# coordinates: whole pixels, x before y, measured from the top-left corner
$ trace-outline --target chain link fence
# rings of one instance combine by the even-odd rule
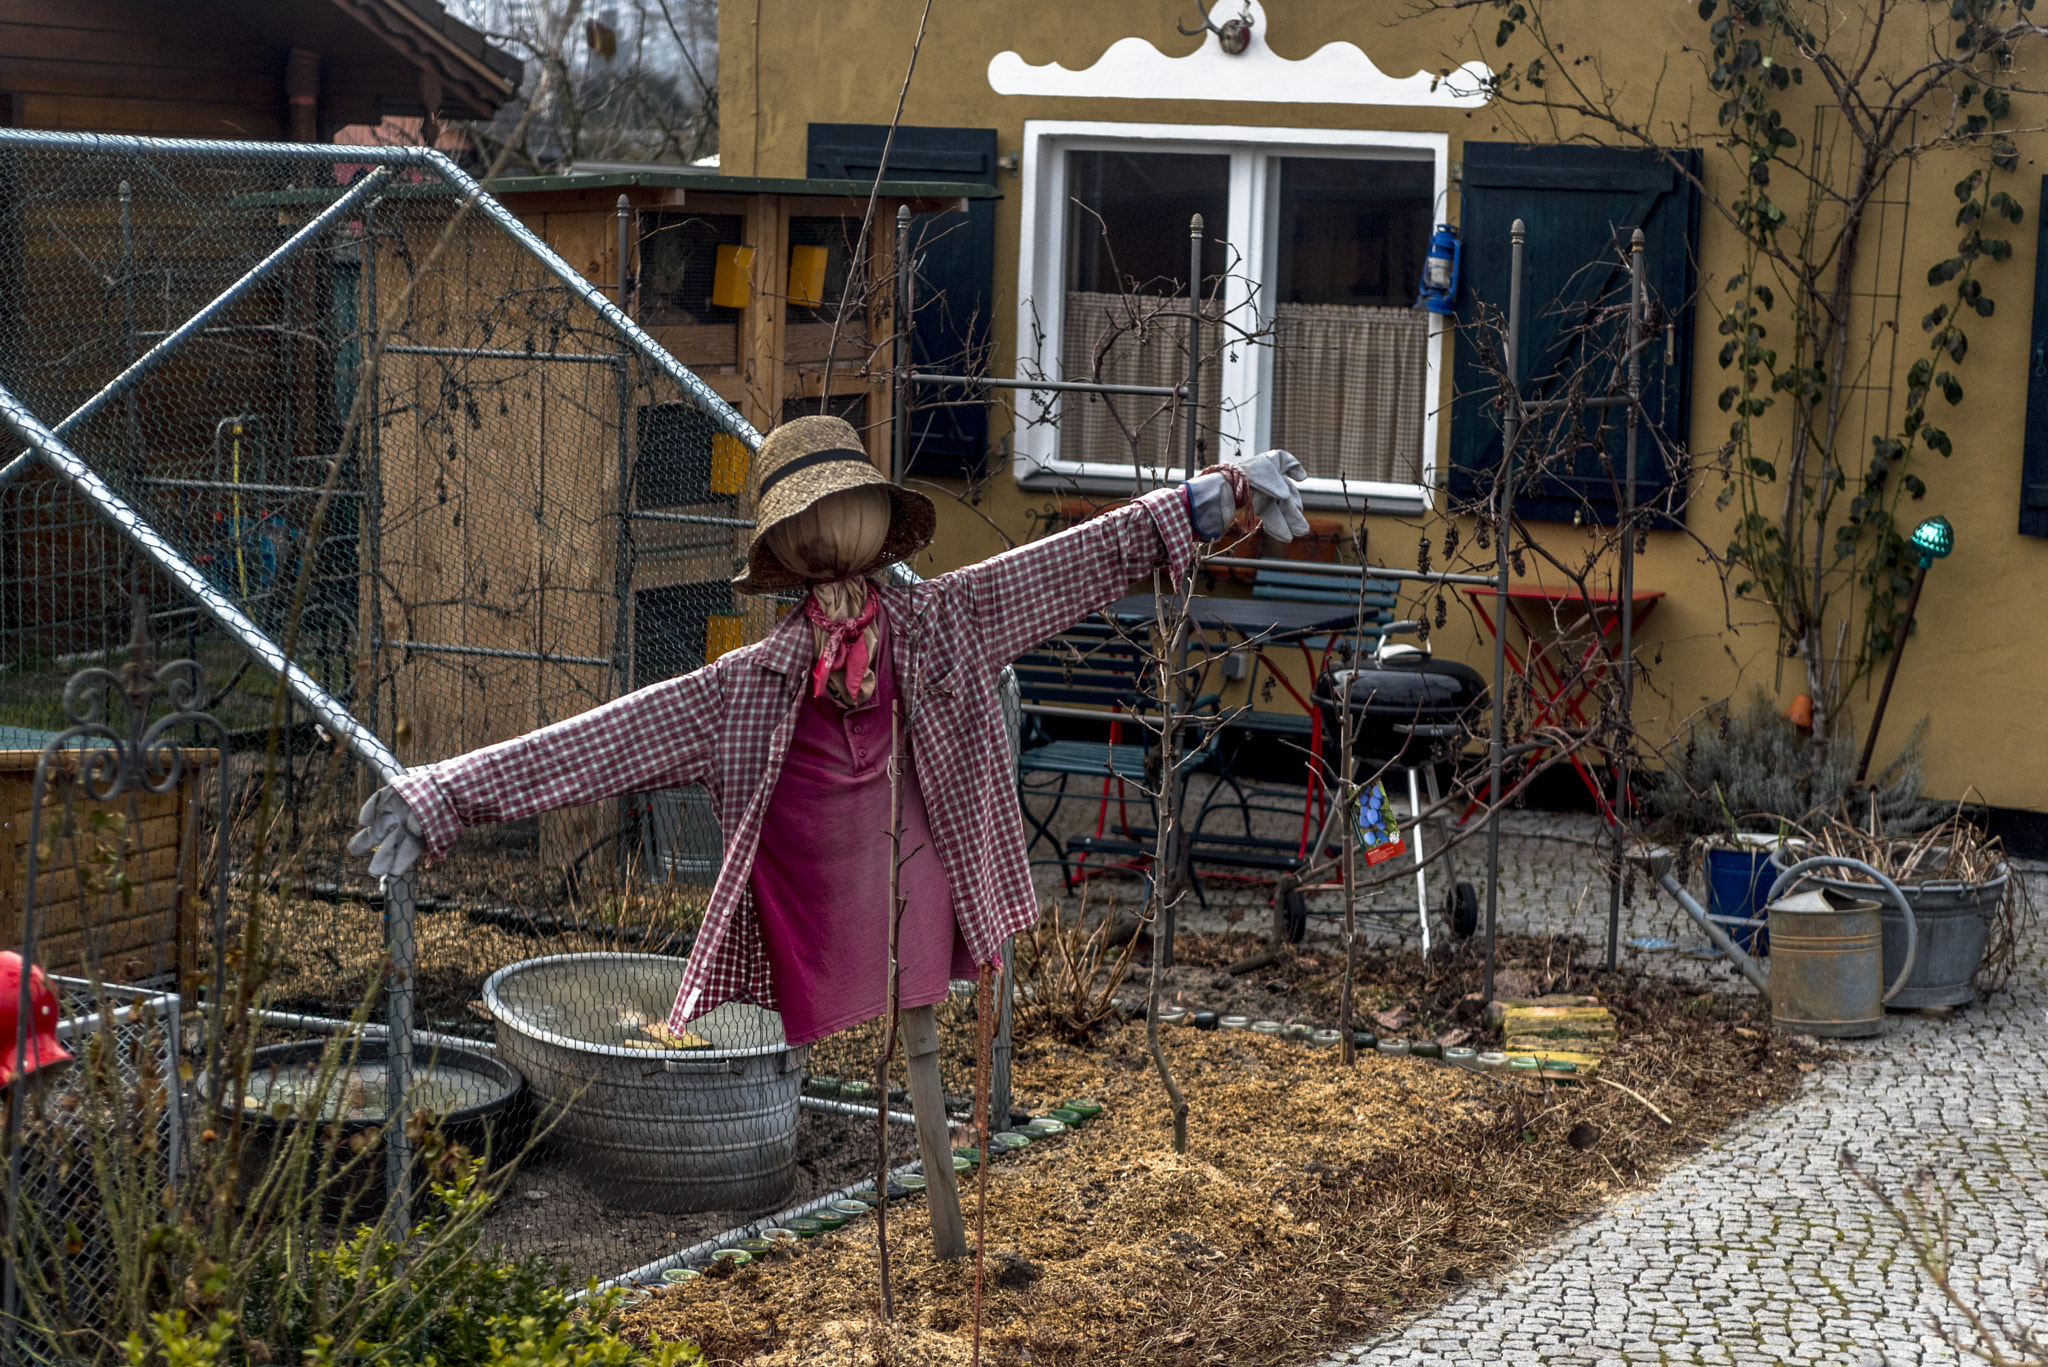
[[[254,1116],[330,1105],[329,1118],[376,1125],[396,1096],[445,1118],[452,1134],[518,1162],[487,1225],[491,1240],[600,1279],[649,1263],[747,1218],[851,1186],[875,1171],[872,1111],[799,1101],[807,1065],[769,1010],[734,1002],[673,1037],[663,1023],[722,849],[707,793],[654,792],[463,834],[446,860],[390,899],[342,852],[361,799],[397,765],[421,765],[525,733],[705,662],[768,631],[785,605],[729,589],[751,527],[746,472],[754,431],[504,208],[438,154],[422,150],[184,143],[0,131],[0,379],[8,422],[39,449],[0,454],[0,752],[29,761],[67,725],[66,682],[80,667],[118,664],[132,595],[142,596],[157,655],[195,659],[228,744],[195,768],[227,823],[226,869],[212,865],[211,800],[193,798],[110,838],[114,861],[136,896],[172,909],[114,943],[114,913],[78,911],[75,945],[45,936],[47,968],[152,990],[192,1018],[218,962],[255,978],[266,1042],[241,1096],[193,1092],[194,1031],[185,1031],[187,1131],[242,1107]],[[360,1034],[335,1097],[311,1097],[320,1037]],[[18,943],[25,915],[18,819],[0,848],[9,933]],[[213,926],[204,888],[229,879],[227,924]],[[960,998],[950,1031],[971,1035],[972,998]],[[821,1044],[829,1059],[859,1054],[851,1040]],[[258,957],[235,955],[254,917]],[[905,1125],[892,1164],[916,1155]],[[972,1090],[955,1064],[946,1090]]]

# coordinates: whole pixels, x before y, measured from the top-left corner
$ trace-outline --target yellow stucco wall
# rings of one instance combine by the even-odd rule
[[[1972,323],[1964,408],[1936,417],[1955,437],[1955,456],[1919,462],[1931,493],[1903,516],[1943,512],[1956,526],[1958,550],[1931,574],[1895,690],[1880,760],[1921,716],[1930,718],[1929,790],[1953,798],[1970,789],[1993,805],[2048,811],[2048,725],[2041,720],[2048,660],[2041,627],[2048,614],[2048,542],[2015,532],[2040,172],[2048,169],[2048,135],[2021,136],[2021,170],[2003,183],[2027,207],[2027,222],[2010,232],[2015,256],[1984,275],[1998,313]],[[1174,29],[1196,18],[1193,0],[1013,4],[935,2],[902,119],[909,124],[996,128],[1002,150],[1021,148],[1026,119],[1417,130],[1448,133],[1454,162],[1465,139],[1510,140],[1497,111],[1175,99],[1051,98],[996,95],[989,85],[989,59],[1004,51],[1078,70],[1094,63],[1114,40],[1138,35],[1173,57],[1198,48]],[[803,175],[809,123],[890,121],[922,7],[921,0],[726,0],[721,7],[722,170],[732,174]],[[1803,665],[1780,658],[1765,608],[1728,598],[1701,548],[1726,546],[1731,516],[1714,508],[1719,479],[1704,473],[1695,477],[1687,533],[1654,532],[1638,564],[1638,585],[1667,592],[1642,634],[1638,717],[1653,734],[1679,723],[1701,705],[1761,684],[1785,700],[1806,687]],[[1276,0],[1257,39],[1285,58],[1304,58],[1331,41],[1356,42],[1383,71],[1397,76],[1495,56],[1490,36],[1476,43],[1461,25],[1402,19],[1406,0]],[[1644,95],[1664,72],[1659,117],[1712,125],[1712,103],[1680,108],[1680,96],[1703,85],[1691,69],[1702,32],[1690,4],[1586,0],[1551,10],[1580,20],[1584,47],[1597,47],[1609,77]],[[1898,375],[1923,352],[1917,321],[1942,295],[1924,283],[1926,267],[1953,249],[1956,163],[1937,155],[1916,168],[1906,238]],[[979,515],[941,498],[941,531],[923,571],[970,562],[1026,535],[1028,510],[1048,506],[1054,495],[1025,491],[1000,467],[979,491]],[[1693,403],[1695,449],[1711,448],[1726,437],[1712,302],[1733,270],[1734,234],[1703,209]],[[1014,374],[1021,184],[1005,173],[997,218],[993,374]],[[1367,516],[1374,561],[1412,567],[1420,519]],[[1455,609],[1435,648],[1486,667],[1490,649],[1467,617]],[[1718,195],[1729,179],[1726,159],[1708,151],[1708,179]],[[1876,689],[1865,686],[1847,700],[1859,729]],[[1576,544],[1573,529],[1548,526],[1544,539],[1555,550]],[[1859,432],[1845,459],[1859,469],[1869,438]],[[1438,469],[1448,461],[1448,421],[1438,427]],[[1001,438],[1003,418],[992,414],[991,441]]]

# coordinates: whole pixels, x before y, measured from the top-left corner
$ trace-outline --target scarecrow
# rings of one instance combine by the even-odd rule
[[[704,784],[724,837],[725,854],[667,1024],[674,1032],[726,1000],[745,1000],[779,1011],[790,1045],[808,1043],[886,1011],[893,717],[906,719],[898,1003],[939,1249],[963,1253],[952,1183],[943,1110],[934,1011],[953,977],[971,977],[1038,916],[997,680],[1010,660],[1120,596],[1133,580],[1159,569],[1184,576],[1195,541],[1215,539],[1243,512],[1255,513],[1281,541],[1304,532],[1295,458],[1278,450],[1228,462],[1059,534],[913,586],[885,583],[881,572],[929,545],[937,519],[930,499],[884,481],[844,419],[814,415],[785,422],[763,440],[753,464],[757,526],[736,590],[759,595],[806,589],[802,602],[763,640],[560,723],[403,775],[366,802],[350,852],[373,855],[368,871],[392,876],[445,853],[463,828],[634,793]]]

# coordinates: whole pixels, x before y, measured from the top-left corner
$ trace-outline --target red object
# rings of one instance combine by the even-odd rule
[[[1785,714],[1795,727],[1806,730],[1811,730],[1813,725],[1813,700],[1808,694],[1800,694],[1793,699]]]
[[[1597,680],[1617,662],[1623,616],[1619,594],[1582,594],[1576,590],[1535,587],[1510,588],[1504,618],[1497,622],[1486,603],[1499,595],[1495,588],[1465,588],[1490,633],[1510,632],[1504,651],[1510,670],[1528,683],[1533,706],[1525,724],[1530,732],[1546,727],[1589,727],[1586,707]],[[1578,753],[1568,756],[1606,823],[1616,820],[1609,797]],[[1631,604],[1634,632],[1639,630],[1663,595],[1661,591],[1635,592]],[[1524,762],[1534,762],[1544,751],[1530,751]],[[1467,819],[1480,804],[1475,802],[1464,814]],[[1494,707],[1503,706],[1503,699],[1493,699]]]
[[[843,665],[848,698],[859,699],[869,671],[869,653],[864,637],[867,627],[874,622],[880,607],[880,598],[873,583],[869,583],[862,611],[852,619],[834,619],[827,615],[814,596],[806,595],[803,605],[804,617],[823,634],[812,673],[812,698],[825,697],[829,675]]]
[[[1373,847],[1364,853],[1364,863],[1370,867],[1386,862],[1405,852],[1407,848],[1404,840],[1397,840]]]
[[[0,951],[0,1052],[0,1086],[8,1085],[20,1077],[69,1060],[73,1057],[56,1036],[59,1013],[57,998],[39,966],[31,967],[29,982],[30,1019],[27,1033],[25,1063],[14,1051],[19,1030],[22,960],[15,951]]]

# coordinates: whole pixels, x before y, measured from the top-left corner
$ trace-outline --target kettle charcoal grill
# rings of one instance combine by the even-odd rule
[[[1465,739],[1479,732],[1488,702],[1485,683],[1475,669],[1456,661],[1438,659],[1415,647],[1389,646],[1354,669],[1327,670],[1319,677],[1312,697],[1322,714],[1322,732],[1333,769],[1341,770],[1342,708],[1349,707],[1354,723],[1349,770],[1355,779],[1404,772],[1411,815],[1424,810],[1422,792],[1426,787],[1430,807],[1440,800],[1437,768],[1455,757]],[[1478,895],[1472,883],[1458,881],[1450,857],[1445,855],[1445,875],[1451,886],[1442,908],[1455,936],[1465,939],[1477,929]],[[1412,817],[1406,836],[1414,857],[1418,914],[1425,957],[1430,949],[1429,907],[1422,823]],[[1445,838],[1441,816],[1435,819],[1438,839]]]
[[[1313,697],[1323,713],[1323,732],[1334,750],[1341,732],[1338,695],[1345,692],[1357,723],[1352,752],[1356,760],[1375,769],[1387,766],[1407,767],[1442,762],[1466,736],[1476,733],[1486,706],[1486,686],[1477,671],[1457,661],[1438,659],[1414,648],[1392,647],[1355,669],[1327,670],[1318,680]]]

